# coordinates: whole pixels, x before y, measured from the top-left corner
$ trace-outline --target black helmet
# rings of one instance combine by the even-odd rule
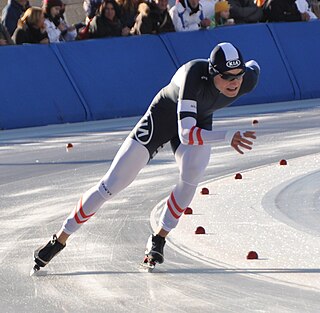
[[[218,44],[212,51],[208,60],[209,64],[209,75],[215,75],[234,69],[240,69],[245,70],[245,64],[243,60],[242,56],[239,50],[232,44],[227,42],[223,42]]]

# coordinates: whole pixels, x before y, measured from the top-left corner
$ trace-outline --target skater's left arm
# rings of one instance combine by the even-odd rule
[[[253,131],[248,131],[240,132],[242,131],[237,131],[232,137],[231,141],[231,145],[238,153],[242,154],[244,153],[242,150],[243,148],[249,150],[251,150],[252,149],[253,141],[249,139],[256,139],[255,132]]]

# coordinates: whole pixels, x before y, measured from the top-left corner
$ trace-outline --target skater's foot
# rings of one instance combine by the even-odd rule
[[[34,251],[34,260],[36,264],[35,267],[39,270],[41,266],[42,267],[46,266],[54,256],[56,256],[66,245],[61,244],[57,239],[57,235],[53,235],[52,239],[45,245],[40,247]]]
[[[145,254],[149,262],[155,264],[155,263],[159,263],[160,264],[164,262],[164,253],[163,251],[165,243],[165,238],[160,236],[161,235],[151,235],[148,240],[146,247]]]

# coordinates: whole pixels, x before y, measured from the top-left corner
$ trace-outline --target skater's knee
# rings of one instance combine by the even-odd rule
[[[115,195],[122,190],[128,186],[133,181],[136,176],[136,172],[130,171],[119,170],[119,168],[116,168],[111,170],[99,181],[98,188],[99,191],[105,199],[109,199],[110,197]]]
[[[106,200],[110,198],[114,193],[111,191],[109,186],[107,180],[101,180],[96,187],[101,196]]]
[[[181,169],[181,176],[183,180],[189,182],[193,182],[199,180],[203,175],[207,166],[207,162],[198,162],[197,159],[187,158],[183,161],[183,165]]]
[[[192,185],[196,185],[199,183],[203,176],[205,171],[205,167],[202,167],[195,164],[190,165],[192,166],[186,166],[181,172],[180,177],[181,175],[181,180],[186,183]]]
[[[199,150],[192,149],[186,151],[183,155],[181,160],[180,173],[181,179],[185,182],[190,184],[197,185],[202,178],[204,174],[206,167],[207,167],[210,155],[210,148],[206,147]]]

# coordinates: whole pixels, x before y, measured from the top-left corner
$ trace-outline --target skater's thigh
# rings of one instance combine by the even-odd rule
[[[123,188],[131,183],[137,175],[142,168],[148,163],[149,159],[149,153],[147,149],[142,145],[136,141],[128,137],[124,142],[115,157],[108,171],[104,177],[103,177],[102,181],[107,182],[108,187],[115,192]]]
[[[149,159],[149,154],[147,149],[141,144],[129,137],[128,136],[121,146],[114,159],[111,165],[111,168],[115,168],[120,167],[131,165],[134,161],[133,165],[136,165],[136,167],[144,166],[148,163]]]
[[[210,159],[211,147],[207,145],[186,145],[180,144],[176,151],[175,156],[177,163],[178,163],[182,180],[192,183],[199,183],[199,181],[202,177]]]

